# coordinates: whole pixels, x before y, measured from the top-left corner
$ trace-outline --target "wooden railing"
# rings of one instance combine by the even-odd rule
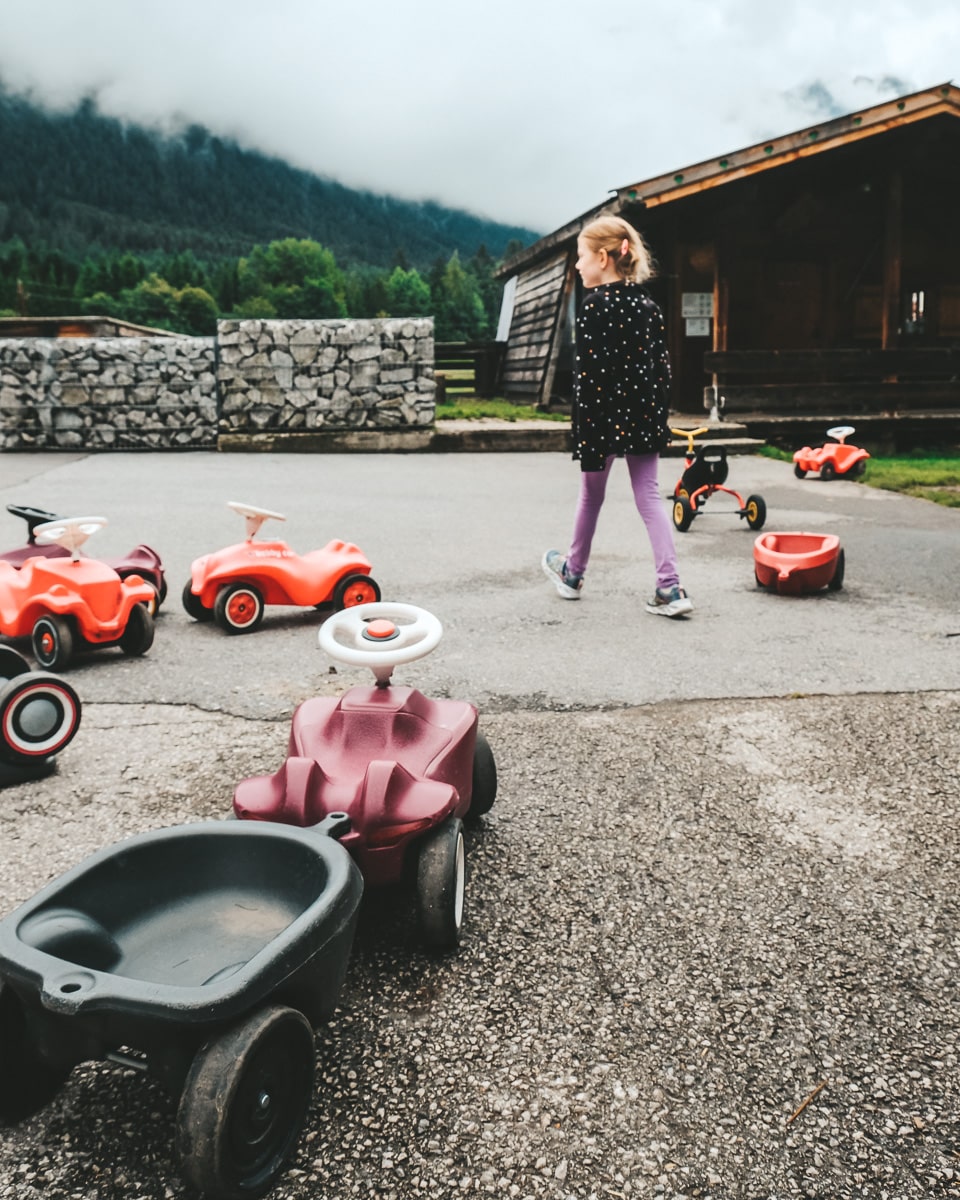
[[[504,353],[505,343],[490,341],[479,342],[437,343],[435,347],[435,356],[437,387],[437,404],[457,396],[475,396],[489,398],[496,395]]]
[[[722,396],[724,411],[753,411],[877,413],[927,409],[960,409],[960,347],[909,347],[883,350],[877,348],[822,350],[750,350],[709,352],[704,355],[704,371],[716,375],[718,396]],[[714,398],[709,387],[705,394],[705,408],[711,408]]]

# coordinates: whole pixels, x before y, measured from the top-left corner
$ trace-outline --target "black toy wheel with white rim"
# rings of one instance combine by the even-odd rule
[[[260,591],[252,584],[238,583],[223,587],[219,592],[214,607],[214,618],[219,627],[229,634],[241,634],[251,632],[257,628],[262,621],[264,610],[264,602]]]
[[[395,666],[411,662],[428,655],[441,640],[443,630],[440,621],[429,612],[412,605],[389,602],[379,602],[349,607],[331,615],[320,628],[318,638],[320,646],[331,658],[349,665],[371,667],[379,683],[386,683]]]
[[[35,623],[31,637],[33,653],[39,665],[48,671],[59,671],[65,669],[72,658],[74,641],[73,631],[67,618],[51,614],[40,617]]]
[[[463,917],[465,885],[465,848],[462,821],[453,816],[420,843],[417,876],[417,903],[420,931],[425,944],[431,948],[439,950],[453,949],[459,944]]]
[[[75,690],[59,677],[42,672],[31,672],[14,678],[0,687],[0,759],[8,763],[19,765],[35,763],[58,753],[72,740],[80,725],[81,703]]]

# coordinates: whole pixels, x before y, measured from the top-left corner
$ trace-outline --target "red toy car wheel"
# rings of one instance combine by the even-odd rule
[[[821,464],[820,471],[820,479],[827,481],[833,480],[836,476],[836,469],[833,462],[826,460]]]
[[[198,622],[209,621],[213,616],[213,610],[205,606],[198,595],[193,592],[191,581],[188,581],[183,589],[182,598],[182,604],[188,615]]]
[[[334,593],[333,603],[335,610],[339,611],[343,609],[363,604],[380,602],[381,596],[380,588],[370,576],[359,574],[353,574],[346,577],[339,582]]]
[[[465,883],[465,858],[463,826],[459,818],[451,817],[421,843],[417,877],[417,898],[420,928],[425,943],[435,949],[453,949],[459,944],[462,923]]]
[[[49,671],[58,671],[64,669],[69,663],[73,654],[73,632],[68,621],[64,618],[53,615],[47,615],[38,619],[33,628],[32,635],[32,646],[34,655],[40,666]]]
[[[37,671],[11,678],[0,690],[0,759],[15,764],[33,763],[57,753],[69,743],[79,728],[81,708],[79,697],[72,687],[56,676]]]
[[[147,605],[142,602],[133,606],[130,612],[127,624],[121,637],[119,643],[122,652],[129,656],[141,656],[149,650],[153,642],[155,629],[153,617]]]
[[[251,632],[261,623],[264,610],[263,598],[257,588],[247,584],[234,584],[223,588],[219,591],[214,607],[214,617],[218,625],[228,634],[239,634]]]
[[[807,474],[807,470],[798,463],[794,463],[794,474],[799,479],[805,478]]]
[[[469,812],[471,818],[485,814],[490,810],[495,800],[497,791],[497,772],[493,753],[485,736],[477,731],[472,773],[471,802]]]

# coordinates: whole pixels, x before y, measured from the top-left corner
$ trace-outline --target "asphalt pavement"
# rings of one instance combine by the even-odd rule
[[[431,657],[397,671],[398,682],[475,702],[498,762],[497,805],[470,833],[466,923],[460,952],[436,959],[420,950],[405,897],[368,895],[340,1010],[318,1036],[318,1086],[306,1133],[275,1199],[481,1195],[512,1197],[912,1198],[960,1196],[960,905],[955,884],[960,753],[959,512],[845,482],[796,481],[789,465],[755,457],[732,459],[729,484],[766,500],[769,529],[837,532],[847,553],[844,590],[791,599],[754,587],[751,533],[719,495],[678,541],[682,578],[697,607],[689,620],[669,621],[643,612],[653,572],[624,471],[612,480],[581,602],[561,601],[539,571],[543,549],[566,546],[576,493],[576,466],[559,452],[415,455],[0,455],[0,501],[110,519],[87,549],[111,557],[144,540],[162,553],[171,589],[152,650],[141,660],[99,650],[68,672],[84,703],[83,726],[50,778],[0,792],[3,857],[0,906],[6,912],[86,854],[138,830],[225,815],[237,780],[280,765],[292,708],[303,698],[365,682],[365,671],[330,667],[315,642],[322,613],[271,609],[257,633],[236,639],[189,620],[177,601],[193,558],[243,536],[228,499],[285,512],[277,531],[301,552],[346,537],[366,551],[385,598],[419,604],[441,617],[446,636]],[[188,1197],[173,1156],[174,1103],[154,1084],[113,1065],[77,1067],[54,1102],[27,1122],[0,1133],[0,1198]],[[18,545],[23,523],[1,511],[0,545]],[[663,462],[664,491],[679,464]]]

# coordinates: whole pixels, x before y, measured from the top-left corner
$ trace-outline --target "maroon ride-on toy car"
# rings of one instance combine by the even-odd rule
[[[183,589],[182,600],[185,611],[198,622],[213,619],[228,634],[252,633],[261,622],[266,604],[305,607],[321,607],[330,604],[336,609],[380,600],[380,588],[370,576],[371,565],[356,545],[338,539],[300,557],[284,541],[254,541],[260,526],[268,519],[284,521],[285,515],[242,503],[228,501],[228,507],[245,517],[247,540],[194,560],[190,579]]]
[[[0,788],[48,773],[55,765],[54,756],[72,740],[80,725],[81,705],[77,693],[67,682],[52,674],[33,670],[26,659],[10,646],[0,645]]]
[[[439,620],[425,610],[399,603],[376,603],[349,608],[329,617],[319,631],[320,645],[331,657],[353,666],[368,665],[374,670],[376,685],[353,687],[340,697],[314,697],[303,702],[293,714],[287,759],[275,774],[246,779],[236,787],[233,805],[236,818],[312,826],[333,813],[347,814],[351,829],[339,838],[358,864],[368,885],[381,886],[414,879],[420,928],[424,943],[438,949],[453,948],[460,940],[465,885],[464,819],[488,812],[496,797],[496,765],[489,745],[478,729],[478,711],[469,703],[451,699],[431,700],[415,689],[389,683],[394,666],[423,657],[437,645],[443,633]]]
[[[797,478],[804,478],[809,472],[818,471],[821,479],[827,481],[837,478],[860,478],[864,473],[869,453],[862,448],[849,443],[845,440],[855,432],[854,426],[835,426],[827,430],[827,440],[818,447],[805,446],[793,454],[794,472]]]
[[[38,665],[53,672],[67,668],[76,650],[116,645],[127,655],[142,655],[152,646],[155,624],[149,608],[155,599],[154,587],[136,574],[122,580],[115,570],[98,560],[79,556],[80,548],[91,534],[106,524],[105,517],[77,517],[36,526],[35,534],[41,545],[49,541],[70,551],[70,558],[29,557],[19,569],[9,563],[0,561],[0,634],[12,639],[30,638]]]
[[[27,506],[8,504],[6,511],[26,521],[28,530],[28,540],[24,546],[0,553],[0,561],[7,561],[18,567],[27,559],[39,555],[52,558],[71,557],[71,551],[55,543],[42,544],[37,541],[35,532],[38,525],[58,522],[63,519],[58,514]],[[155,614],[167,596],[167,585],[161,558],[155,550],[144,544],[139,544],[125,555],[117,558],[101,560],[109,566],[123,579],[136,574],[152,585],[156,594],[151,609]]]

